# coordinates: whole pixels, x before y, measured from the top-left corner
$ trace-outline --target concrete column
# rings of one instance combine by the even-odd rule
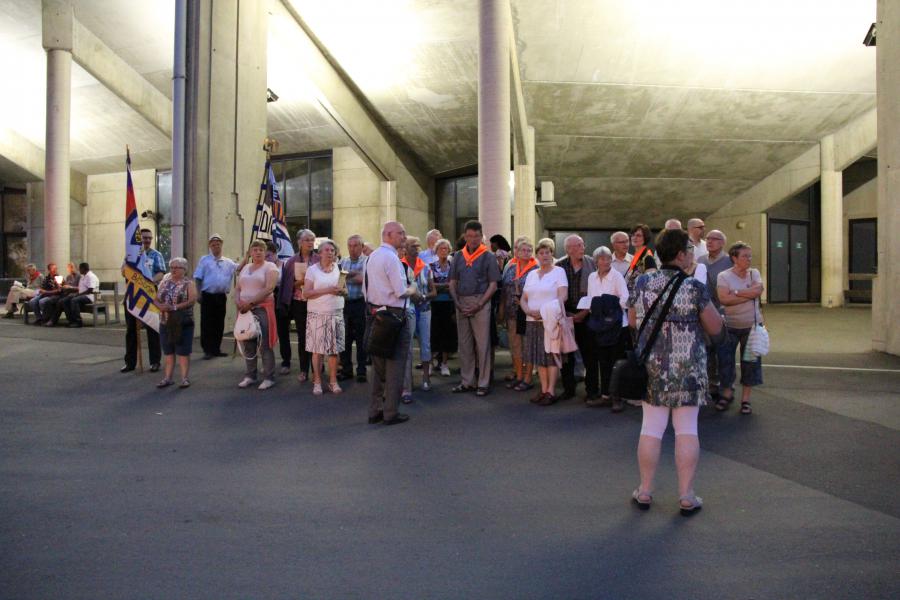
[[[514,206],[514,226],[513,239],[522,236],[527,236],[536,242],[535,203],[534,128],[528,126],[524,142],[525,156],[517,156],[515,169]]]
[[[900,209],[900,137],[897,133],[900,129],[900,4],[894,0],[877,0],[876,86],[877,90],[878,187],[877,213],[878,273],[874,283],[873,298],[873,349],[900,355],[900,245]]]
[[[821,193],[821,303],[823,307],[838,307],[843,305],[843,205],[842,172],[835,169],[835,140],[833,135],[828,135],[820,141],[820,151],[821,173],[820,177]]]
[[[72,55],[68,49],[47,49],[47,56],[45,183],[44,238],[44,260],[64,266],[69,261],[70,253],[70,120],[71,98],[71,73]]]
[[[483,225],[486,238],[498,233],[510,238],[510,219],[509,179],[511,146],[510,139],[510,29],[508,0],[479,0],[478,118],[478,155],[479,217]]]

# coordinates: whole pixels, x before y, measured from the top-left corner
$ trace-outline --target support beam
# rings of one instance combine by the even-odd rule
[[[513,238],[528,236],[535,244],[537,235],[536,226],[536,212],[535,203],[536,195],[534,157],[534,128],[529,126],[525,140],[525,154],[515,166],[514,209],[514,227]]]
[[[295,43],[296,63],[302,71],[297,73],[298,77],[306,76],[309,89],[320,112],[345,133],[349,143],[382,181],[402,181],[401,171],[407,171],[425,196],[429,195],[430,183],[419,167],[401,152],[395,150],[397,144],[368,109],[346,75],[328,53],[310,28],[296,11],[289,0],[282,0],[281,4],[287,16],[293,20],[298,27]]]
[[[14,180],[5,181],[7,183],[30,183],[44,180],[45,170],[45,152],[12,129],[0,127],[0,156],[14,165],[21,171],[21,175]],[[82,173],[70,168],[70,197],[83,206],[87,205],[86,188],[86,176]]]
[[[524,95],[518,59],[516,42],[510,3],[507,0],[506,4],[508,13],[507,21],[509,25],[509,43],[511,86],[513,101],[511,106],[513,134],[515,145],[516,165],[526,164],[535,167],[533,149],[528,161],[527,141],[530,135],[533,144],[533,129],[529,127],[525,105]]]
[[[829,135],[820,140],[821,162],[820,186],[821,190],[821,305],[829,308],[843,306],[843,198],[842,171],[836,168],[836,144],[834,135]]]
[[[510,29],[508,0],[479,0],[478,91],[478,202],[479,216],[486,238],[499,233],[509,240],[511,236],[510,225],[511,217],[509,191],[511,115],[510,98]]]
[[[897,134],[900,129],[900,4],[894,0],[877,0],[876,82],[878,117],[877,123],[878,141],[878,185],[877,214],[878,274],[874,282],[873,297],[873,347],[877,350],[900,355],[900,246],[900,208],[900,138]]]
[[[72,23],[72,41],[71,52],[75,62],[87,71],[167,137],[172,138],[172,102],[82,24],[73,18]]]

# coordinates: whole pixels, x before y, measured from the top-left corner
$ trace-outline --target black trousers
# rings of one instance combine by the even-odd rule
[[[136,328],[138,321],[128,310],[126,303],[123,303],[125,317],[127,329],[126,336],[126,351],[124,359],[126,366],[133,368],[137,365],[137,351],[138,353]],[[146,335],[149,352],[150,365],[159,364],[161,361],[161,352],[159,336],[158,332],[149,327],[143,326],[142,329]]]
[[[366,375],[366,367],[365,333],[366,329],[366,301],[362,298],[355,300],[346,300],[343,311],[345,327],[345,349],[341,354],[341,371],[348,376],[353,374],[352,354],[354,341],[356,345],[356,353],[357,375]]]
[[[585,368],[585,390],[588,395],[596,395],[599,390],[599,373],[593,333],[587,328],[586,323],[574,323],[574,334]],[[568,394],[574,394],[576,387],[574,371],[576,362],[575,353],[569,353],[562,367],[561,374],[564,390]]]
[[[227,301],[227,295],[222,293],[212,293],[204,292],[200,300],[201,316],[201,330],[200,343],[205,355],[216,355],[220,353],[225,321]]]
[[[627,327],[623,327],[616,343],[609,346],[597,346],[596,351],[597,361],[599,365],[600,389],[600,394],[608,396],[613,366],[617,360],[624,358],[625,354],[626,339],[630,340],[630,333]]]
[[[277,308],[276,313],[281,361],[281,365],[289,367],[292,359],[292,350],[290,334],[290,326],[292,319],[295,324],[298,337],[298,355],[300,369],[302,373],[308,374],[311,360],[311,353],[306,351],[305,346],[307,311],[307,303],[293,299],[287,312],[281,305]]]

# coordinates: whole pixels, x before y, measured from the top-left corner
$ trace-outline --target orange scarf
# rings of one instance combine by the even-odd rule
[[[414,277],[418,277],[423,268],[424,268],[425,264],[418,255],[415,264],[411,267],[414,273]],[[407,257],[403,257],[402,261],[406,266],[410,266]]]
[[[486,245],[481,244],[474,252],[470,254],[467,245],[463,247],[462,253],[467,267],[472,267],[475,260],[487,251]]]
[[[535,266],[537,265],[537,260],[533,257],[527,262],[523,266],[517,258],[515,264],[516,271],[515,280],[519,279],[523,276]]]
[[[645,245],[639,253],[634,256],[632,261],[629,267],[629,271],[633,271],[643,256],[652,256],[653,254],[651,250],[647,247]]]

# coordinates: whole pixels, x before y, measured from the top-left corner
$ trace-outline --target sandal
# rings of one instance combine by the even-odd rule
[[[178,387],[182,389],[190,387],[191,384],[190,381],[186,378],[182,380]]]
[[[510,373],[505,376],[504,377],[504,381],[509,382],[513,382],[517,381],[517,379],[515,375]]]
[[[312,394],[317,395],[321,395],[323,394],[323,390],[321,385],[322,384],[317,382],[313,384],[313,387]]]
[[[155,386],[158,388],[164,388],[173,385],[174,383],[172,380],[168,379],[163,379]]]
[[[329,383],[328,386],[329,391],[334,394],[338,394],[342,393],[342,389],[338,383]]]
[[[641,510],[647,510],[650,508],[652,501],[652,495],[648,493],[640,491],[640,488],[638,488],[633,491],[632,495],[632,499],[636,506]],[[641,499],[646,497],[646,500]]]
[[[751,405],[749,401],[741,401],[740,406],[740,413],[743,415],[748,415],[752,414],[752,409]]]
[[[519,382],[516,386],[512,388],[515,391],[522,392],[530,390],[534,388],[534,384],[526,382],[524,380]]]
[[[475,395],[478,397],[483,397],[488,395],[489,393],[489,388],[485,387],[480,387],[476,389]]]
[[[694,495],[688,495],[680,497],[679,501],[680,515],[687,517],[691,516],[701,510],[703,505],[703,501],[701,497]]]
[[[475,391],[475,388],[461,383],[451,389],[451,393],[465,393]]]
[[[509,381],[505,386],[507,389],[511,389],[512,390],[516,389],[518,385],[522,383],[522,381],[517,379],[514,379]]]
[[[720,396],[715,405],[715,409],[720,412],[723,412],[729,409],[730,406],[733,401],[733,397]]]

